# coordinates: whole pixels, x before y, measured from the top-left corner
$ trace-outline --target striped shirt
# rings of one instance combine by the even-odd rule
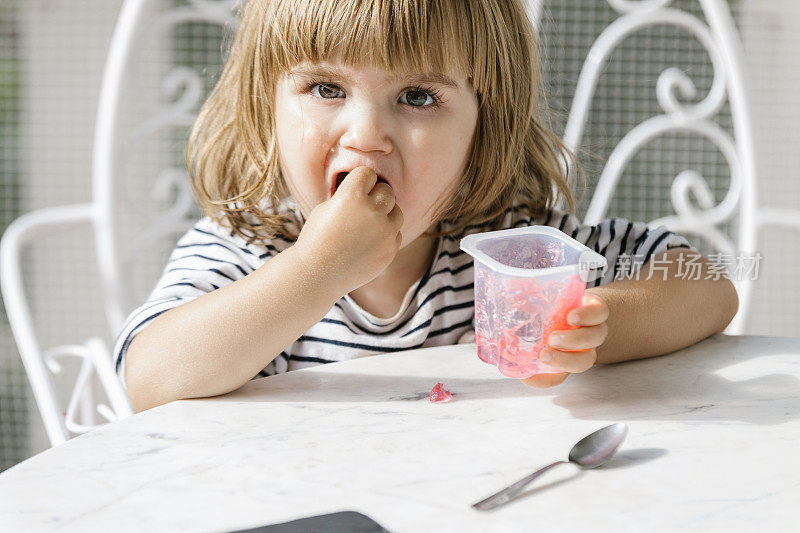
[[[255,377],[266,376],[325,363],[347,360],[380,353],[469,342],[474,340],[473,258],[459,249],[460,238],[481,229],[468,227],[461,235],[439,237],[434,260],[423,277],[409,288],[399,310],[391,318],[379,318],[364,310],[348,294],[339,299],[321,320],[288,346]],[[178,242],[160,278],[146,302],[129,315],[114,347],[116,369],[124,384],[124,357],[133,337],[164,312],[245,277],[294,242],[280,238],[273,239],[266,245],[254,245],[207,216],[200,219]],[[609,267],[601,277],[589,282],[587,286],[603,285],[617,278],[620,256],[631,259],[624,267],[634,272],[653,255],[674,248],[693,248],[684,237],[668,230],[664,225],[650,230],[646,223],[617,218],[604,219],[599,225],[584,225],[573,215],[556,210],[531,218],[512,208],[505,215],[503,229],[542,224],[557,228],[605,257]],[[280,210],[299,220],[296,204],[287,202]]]

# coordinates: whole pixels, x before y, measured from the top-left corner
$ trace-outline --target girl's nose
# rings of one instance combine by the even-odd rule
[[[340,139],[340,144],[344,147],[366,152],[377,151],[388,153],[392,151],[392,144],[389,132],[390,126],[387,119],[383,117],[379,109],[375,105],[363,104],[344,112],[348,114],[344,121],[345,129]]]

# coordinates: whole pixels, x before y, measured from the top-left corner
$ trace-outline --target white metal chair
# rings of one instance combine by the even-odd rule
[[[692,170],[678,174],[672,185],[672,200],[677,215],[652,221],[651,226],[665,224],[675,231],[698,235],[723,252],[755,253],[757,229],[768,223],[800,228],[800,214],[783,210],[757,208],[755,158],[740,45],[727,5],[721,0],[699,0],[709,25],[689,14],[669,7],[670,0],[607,0],[621,16],[601,33],[588,55],[579,80],[564,137],[567,146],[578,148],[601,68],[616,45],[628,34],[654,23],[670,23],[691,31],[709,52],[716,72],[712,88],[704,100],[688,106],[677,101],[676,94],[691,99],[697,89],[679,69],[667,69],[658,80],[655,93],[664,112],[633,128],[616,147],[606,165],[584,221],[596,224],[604,215],[623,169],[644,141],[672,130],[690,131],[710,138],[725,155],[732,172],[731,187],[723,202],[715,206],[705,180]],[[232,1],[192,0],[185,6],[165,10],[153,20],[145,20],[146,9],[157,1],[127,0],[120,14],[106,64],[97,118],[93,165],[93,198],[92,203],[41,210],[21,216],[6,230],[0,251],[0,273],[6,310],[52,445],[95,427],[75,420],[81,405],[84,418],[96,409],[109,421],[130,415],[133,411],[112,368],[111,355],[100,339],[91,339],[84,344],[42,349],[37,343],[23,289],[20,250],[35,233],[49,226],[89,222],[93,228],[105,299],[105,310],[112,336],[118,332],[131,306],[125,299],[124,269],[127,255],[120,255],[115,239],[117,235],[113,204],[119,134],[120,97],[127,69],[139,39],[161,27],[192,20],[234,25]],[[190,125],[202,94],[200,77],[189,69],[178,67],[165,75],[166,90],[183,89],[183,93],[173,104],[142,123],[135,133],[141,136],[170,124]],[[140,232],[140,240],[154,239],[191,224],[187,217],[191,201],[187,194],[185,172],[173,168],[163,176],[162,187],[174,187],[176,182],[184,185],[168,213]],[[84,361],[65,418],[56,402],[50,373],[59,371],[54,358],[66,355],[79,357]],[[733,137],[708,119],[728,96],[734,119]],[[725,332],[741,333],[753,283],[737,282],[742,308]],[[88,376],[94,369],[112,406],[96,405]],[[741,223],[735,244],[716,227],[737,212]],[[542,2],[532,0],[527,4],[534,21],[540,20]],[[703,210],[696,210],[687,199],[691,191],[698,199]]]
[[[760,206],[757,197],[756,155],[753,136],[753,124],[743,68],[744,63],[741,43],[727,4],[724,0],[698,0],[708,24],[691,14],[671,7],[672,0],[606,0],[619,15],[596,39],[588,54],[578,80],[563,139],[566,145],[573,150],[579,147],[595,90],[604,67],[615,48],[628,36],[649,26],[667,24],[684,29],[693,35],[708,52],[713,66],[714,76],[710,92],[699,102],[687,104],[678,101],[677,94],[686,99],[697,98],[698,91],[691,79],[679,68],[668,68],[659,77],[655,88],[657,100],[664,112],[633,127],[618,143],[607,160],[584,218],[585,224],[596,224],[605,216],[609,203],[623,172],[634,156],[647,142],[668,132],[688,132],[707,138],[720,150],[730,168],[731,178],[730,186],[723,200],[714,206],[713,195],[705,179],[695,170],[685,170],[676,176],[671,186],[671,199],[676,215],[651,220],[647,226],[654,228],[662,224],[677,232],[702,237],[720,254],[758,257],[757,240],[760,230],[769,225],[800,230],[800,211]],[[739,313],[724,331],[729,334],[743,334],[755,279],[732,277],[740,299]],[[734,131],[732,136],[711,119],[727,100],[730,105]],[[733,240],[718,228],[737,214],[739,218],[738,235]],[[546,0],[533,0],[531,13],[535,22],[539,21]],[[702,208],[696,210],[689,197],[691,192]]]
[[[126,0],[120,13],[105,65],[95,129],[92,168],[92,203],[43,209],[25,214],[8,226],[0,245],[0,279],[8,317],[51,444],[55,446],[77,434],[84,433],[96,427],[94,412],[98,413],[108,422],[132,415],[133,410],[113,368],[110,350],[103,339],[94,336],[83,343],[44,348],[38,342],[23,284],[21,250],[36,236],[54,228],[88,223],[92,229],[105,302],[105,311],[111,340],[117,335],[131,306],[123,281],[126,265],[142,246],[165,235],[186,230],[192,223],[189,214],[193,204],[184,172],[171,167],[161,173],[154,191],[164,196],[178,192],[168,210],[142,230],[127,249],[121,250],[114,204],[120,154],[121,95],[127,81],[126,72],[142,41],[173,25],[193,21],[235,25],[232,1],[192,0],[189,5],[163,11],[153,20],[147,20],[148,9],[159,3],[145,0]],[[132,132],[131,137],[140,138],[169,126],[191,124],[203,94],[201,77],[190,69],[178,67],[169,72],[164,79],[164,90],[170,94],[182,90],[180,96]],[[74,356],[82,361],[65,414],[58,403],[52,377],[63,368],[56,359]],[[98,384],[111,406],[96,395]]]

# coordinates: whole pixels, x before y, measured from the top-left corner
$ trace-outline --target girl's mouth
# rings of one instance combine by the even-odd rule
[[[331,196],[334,194],[342,182],[349,173],[350,172],[340,172],[337,176],[333,189],[331,192]],[[382,177],[378,175],[377,178],[377,182],[379,183],[381,182],[389,184],[387,180]]]

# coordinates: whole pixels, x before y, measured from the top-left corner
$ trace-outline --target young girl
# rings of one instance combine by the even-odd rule
[[[520,0],[308,1],[248,0],[223,75],[201,111],[190,140],[187,160],[194,188],[206,215],[179,241],[149,300],[131,314],[115,346],[116,367],[137,411],[178,399],[218,395],[234,390],[255,377],[385,352],[473,341],[473,260],[459,249],[459,240],[468,233],[537,224],[554,226],[604,255],[611,267],[588,289],[582,305],[568,316],[575,329],[551,336],[542,357],[564,372],[522,380],[533,387],[551,386],[596,364],[664,354],[723,330],[737,310],[736,292],[728,279],[685,281],[675,276],[621,279],[618,257],[633,256],[631,273],[639,271],[647,259],[696,255],[684,238],[665,229],[616,218],[592,227],[580,224],[561,165],[574,158],[547,127],[534,32]],[[569,202],[570,214],[554,208],[561,195]]]

